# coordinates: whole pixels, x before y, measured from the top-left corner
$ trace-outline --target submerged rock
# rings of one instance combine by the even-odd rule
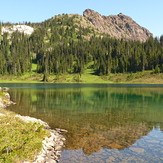
[[[130,147],[129,149],[134,152],[141,153],[143,153],[145,150],[142,148],[138,148]]]

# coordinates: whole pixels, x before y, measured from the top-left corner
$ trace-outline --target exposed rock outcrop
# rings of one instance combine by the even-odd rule
[[[117,15],[103,16],[96,12],[90,9],[88,9],[84,11],[83,16],[89,20],[94,26],[96,28],[100,31],[99,32],[105,33],[115,37],[119,39],[124,38],[128,40],[138,40],[143,42],[147,40],[150,36],[153,36],[146,28],[142,27],[133,20],[132,18],[121,13],[120,13]]]
[[[3,96],[0,97],[0,108],[4,108],[12,104],[16,104],[10,100],[10,95],[7,91],[10,89],[6,87],[3,87],[5,88],[0,87],[0,92],[1,90],[3,92]]]
[[[31,27],[26,25],[14,25],[11,27],[2,27],[2,35],[5,33],[12,33],[16,31],[21,32],[19,33],[23,33],[29,35],[30,35],[34,32],[34,28]]]

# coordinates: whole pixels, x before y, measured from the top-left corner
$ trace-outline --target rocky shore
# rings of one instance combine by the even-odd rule
[[[61,150],[64,145],[65,139],[61,134],[63,132],[65,132],[65,130],[60,129],[56,130],[50,130],[50,137],[47,137],[42,141],[43,147],[40,153],[37,157],[36,161],[33,162],[35,163],[55,163],[60,160],[59,159],[61,156]]]
[[[61,152],[63,145],[64,147],[65,140],[64,136],[62,134],[63,132],[67,132],[67,131],[63,129],[59,129],[57,128],[54,130],[49,128],[51,127],[47,124],[48,123],[42,121],[42,120],[34,118],[27,116],[15,115],[15,117],[17,117],[24,121],[24,122],[29,123],[29,122],[38,123],[42,125],[43,125],[45,130],[49,130],[50,131],[50,135],[46,136],[42,142],[42,149],[38,155],[36,156],[35,157],[33,163],[54,163],[58,162],[60,157],[61,157]],[[10,96],[8,92],[6,92],[10,89],[6,88],[1,88],[0,86],[0,91],[3,92],[3,96],[1,97],[0,98],[0,108],[4,108],[12,104],[16,104],[10,100]],[[27,161],[23,161],[23,163],[30,163]]]
[[[15,103],[10,100],[10,96],[8,92],[6,92],[10,89],[5,87],[4,88],[0,87],[0,92],[3,92],[3,96],[1,97],[0,98],[0,108],[4,108],[10,105],[15,104]]]
[[[18,117],[27,123],[31,122],[38,123],[45,126],[44,127],[45,129],[50,131],[50,134],[47,138],[46,136],[42,142],[42,149],[39,154],[35,157],[35,161],[32,163],[54,163],[58,162],[60,157],[61,157],[61,153],[60,155],[63,145],[64,147],[65,140],[66,140],[62,134],[63,132],[67,132],[67,131],[63,129],[59,129],[57,128],[54,130],[50,129],[49,125],[45,122],[42,121],[42,120],[34,118],[27,116],[16,115],[16,117]],[[22,163],[30,163],[26,161],[25,161]]]

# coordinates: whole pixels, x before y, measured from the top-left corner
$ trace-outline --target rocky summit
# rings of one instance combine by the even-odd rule
[[[90,9],[86,9],[83,14],[84,17],[91,22],[91,23],[99,32],[108,34],[119,39],[124,38],[128,40],[138,40],[143,42],[147,40],[149,37],[153,36],[153,34],[149,32],[146,28],[142,27],[133,20],[132,18],[121,13],[120,13],[117,15],[103,16],[96,12]]]

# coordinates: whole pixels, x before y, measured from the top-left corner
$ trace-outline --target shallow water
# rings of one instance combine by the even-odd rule
[[[156,162],[163,162],[163,85],[135,85],[123,84],[119,85],[113,84],[0,84],[3,86],[10,87],[11,99],[18,104],[11,106],[8,109],[20,114],[39,118],[49,123],[52,128],[63,128],[68,130],[68,132],[65,136],[67,141],[62,153],[62,157],[60,158],[60,162],[65,163],[75,163],[96,162],[100,163],[111,162]]]

